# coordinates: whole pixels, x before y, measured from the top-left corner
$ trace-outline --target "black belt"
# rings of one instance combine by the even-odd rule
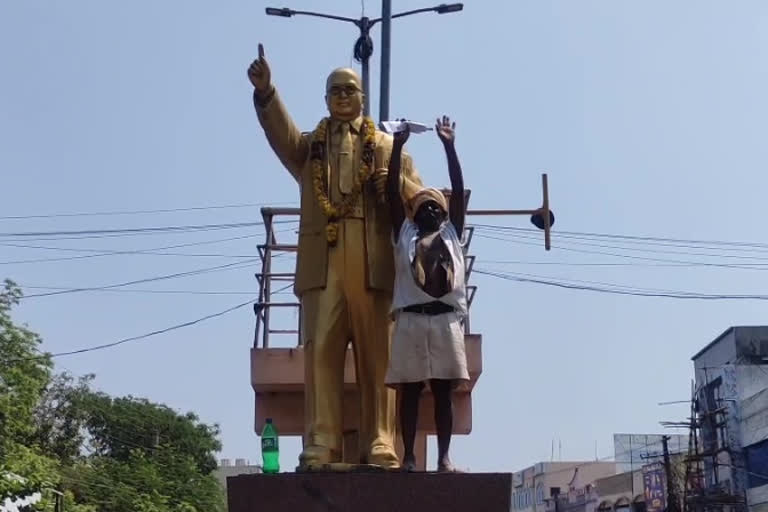
[[[423,314],[432,316],[454,312],[455,308],[449,305],[439,301],[435,301],[423,304],[411,305],[403,308],[402,311],[412,313]]]

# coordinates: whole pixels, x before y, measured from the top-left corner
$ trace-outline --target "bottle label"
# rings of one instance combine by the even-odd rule
[[[261,444],[262,446],[262,450],[277,450],[278,448],[278,444],[277,439],[273,438],[262,438]]]

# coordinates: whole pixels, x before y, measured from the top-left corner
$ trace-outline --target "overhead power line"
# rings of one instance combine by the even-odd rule
[[[61,213],[20,215],[12,215],[0,216],[0,220],[16,220],[46,218],[77,217],[131,215],[199,211],[226,209],[250,208],[255,207],[285,205],[293,205],[297,203],[293,202],[273,202],[268,204],[264,203],[248,203],[200,206],[161,209],[102,211],[80,212]]]
[[[79,354],[112,348],[127,343],[144,339],[194,325],[229,313],[255,303],[258,299],[253,297],[252,299],[221,311],[192,320],[161,329],[153,331],[140,335],[121,339],[114,342],[92,346],[74,350],[54,353],[49,353],[23,358],[16,358],[4,360],[0,360],[0,364],[11,364],[23,361],[59,357]],[[293,286],[293,282],[280,288],[273,293],[281,293]]]
[[[70,288],[62,290],[41,293],[22,296],[22,299],[26,299],[44,297],[90,291],[98,291],[152,282],[196,275],[212,272],[252,266],[258,262],[261,258],[254,258],[254,259],[198,269],[191,271],[182,272],[151,277],[130,281],[95,287]]]
[[[602,286],[586,284],[578,284],[578,281],[567,281],[554,278],[544,279],[527,277],[523,275],[512,273],[497,272],[474,268],[473,273],[506,280],[561,288],[573,290],[633,296],[696,300],[768,300],[768,295],[750,294],[711,294],[695,292],[677,291],[656,291],[623,285],[606,283]]]
[[[167,294],[190,295],[243,295],[254,296],[258,295],[258,291],[227,291],[205,290],[173,290],[151,289],[132,289],[110,288],[108,289],[95,289],[87,291],[94,292],[121,293],[148,294]],[[56,290],[72,291],[76,290],[76,288],[49,286],[41,286],[19,285],[22,289],[33,289]],[[293,282],[270,293],[273,295],[277,295],[285,293],[291,293],[284,291],[293,286]]]
[[[177,253],[161,252],[173,249],[212,244],[254,238],[264,235],[253,233],[234,237],[194,242],[142,249],[120,250],[112,250],[92,248],[77,248],[0,242],[0,246],[4,246],[18,248],[48,250],[65,252],[90,253],[85,255],[73,256],[0,261],[1,265],[40,263],[77,260],[119,255],[142,255],[165,256],[199,257],[253,258],[257,255],[209,254]],[[295,230],[295,227],[274,230],[276,234]]]
[[[189,242],[181,244],[176,244],[168,246],[144,248],[145,249],[135,249],[138,251],[160,251],[168,249],[173,249],[187,247],[204,245],[227,242],[257,237],[262,235],[255,233],[244,235],[193,242]],[[77,248],[53,246],[41,245],[33,245],[25,244],[0,242],[0,246],[6,246],[10,247],[32,249],[51,250],[69,252],[79,252],[100,253],[105,251],[105,249],[99,248]]]
[[[108,289],[98,289],[86,290],[90,292],[128,293],[149,294],[167,294],[190,295],[241,295],[254,296],[259,292],[251,291],[227,291],[205,290],[164,290],[142,289],[130,289],[110,288]],[[79,289],[74,288],[51,286],[41,286],[19,285],[25,289],[34,289],[47,290],[66,291],[70,292],[75,291],[84,291]]]
[[[721,263],[701,261],[684,260],[635,255],[612,252],[575,248],[553,243],[552,248],[570,252],[574,252],[584,254],[591,254],[643,261],[679,264],[683,266],[692,266],[725,268],[747,270],[768,270],[768,264],[752,263],[747,265],[730,263]],[[476,232],[475,236],[481,238],[502,241],[522,245],[540,246],[542,242],[536,241],[523,241],[526,240],[533,240],[533,238],[518,235],[514,235],[524,240],[494,236]],[[626,250],[626,248],[614,246],[606,246],[604,245],[600,247],[607,247],[619,250]]]
[[[619,245],[606,245],[604,240],[582,237],[574,237],[562,236],[558,234],[556,238],[564,240],[567,243],[574,245],[616,249],[627,251],[651,253],[717,258],[725,258],[745,260],[759,260],[766,261],[768,258],[765,251],[761,251],[757,249],[741,249],[711,248],[707,250],[736,250],[743,251],[758,252],[762,256],[750,256],[729,254],[696,252],[688,251],[676,251],[653,248],[648,248],[632,246],[628,247]],[[515,238],[539,240],[539,236],[535,236],[523,234],[514,234],[506,233],[506,235]],[[665,247],[688,248],[694,246],[687,246],[663,244]],[[587,240],[590,242],[578,241],[572,241],[573,239],[580,240]],[[489,230],[500,234],[500,230]],[[697,249],[705,249],[702,247],[693,247]],[[485,228],[477,228],[484,232]],[[591,242],[601,242],[599,243],[589,243]],[[620,243],[628,243],[626,242],[617,242]],[[634,244],[638,242],[630,242]]]
[[[108,256],[129,255],[165,256],[178,257],[215,258],[248,259],[260,257],[256,254],[236,254],[214,253],[194,253],[172,252],[165,252],[141,250],[135,251],[111,251],[95,254],[76,256],[44,258],[6,261],[0,262],[0,265],[43,263],[62,261],[67,261],[87,259],[91,258]]]
[[[155,235],[160,234],[172,234],[246,228],[258,226],[263,226],[263,222],[244,222],[238,223],[180,226],[145,227],[139,228],[89,230],[15,233],[0,233],[0,242],[23,242],[36,241],[116,238]],[[285,220],[283,221],[274,221],[273,224],[297,224],[299,220]]]
[[[710,240],[682,239],[666,237],[643,236],[623,234],[591,232],[573,231],[563,231],[557,230],[558,235],[569,235],[614,239],[631,240],[641,242],[668,242],[682,244],[708,245],[715,246],[750,247],[768,249],[768,243],[762,242],[734,241]],[[493,228],[526,233],[540,234],[540,230],[529,228],[522,228],[518,227],[486,224],[475,224],[471,224],[478,227]]]
[[[577,262],[555,261],[536,261],[514,260],[488,260],[478,258],[478,262],[505,265],[528,265],[551,266],[564,266],[587,267],[694,267],[699,265],[695,263],[642,263],[620,262]]]
[[[240,222],[238,223],[210,224],[198,225],[147,226],[134,228],[102,229],[84,230],[54,231],[14,232],[0,233],[0,237],[32,237],[55,236],[119,234],[158,232],[164,233],[178,231],[194,231],[214,229],[230,229],[248,227],[263,226],[264,222]]]
[[[60,357],[79,354],[111,348],[123,344],[148,338],[169,332],[175,330],[191,326],[226,314],[252,304],[257,299],[252,299],[221,311],[189,321],[146,333],[141,335],[125,338],[114,342],[68,351],[53,353],[42,354],[39,356],[33,356],[25,358],[19,358],[4,360],[0,360],[4,364],[11,364],[21,361]]]

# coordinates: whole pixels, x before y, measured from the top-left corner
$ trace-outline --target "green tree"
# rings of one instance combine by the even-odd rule
[[[21,290],[12,281],[5,281],[0,291],[0,503],[7,497],[23,497],[42,490],[44,499],[31,510],[50,512],[54,509],[52,488],[63,492],[64,508],[70,512],[215,512],[225,509],[222,489],[212,473],[216,466],[214,454],[220,447],[218,426],[204,425],[194,413],[180,414],[166,406],[130,396],[117,398],[90,389],[91,375],[76,379],[65,373],[52,377],[53,365],[50,356],[40,352],[41,339],[37,334],[12,322],[11,310],[22,297]]]
[[[218,426],[209,426],[200,422],[194,413],[179,414],[167,406],[153,403],[145,399],[132,397],[113,398],[103,393],[82,394],[81,406],[87,413],[87,429],[92,438],[94,453],[120,460],[128,460],[131,450],[138,448],[152,451],[156,447],[191,456],[195,463],[197,470],[204,474],[210,474],[216,467],[215,452],[221,449],[221,445],[217,438],[219,434]]]
[[[194,414],[179,414],[166,406],[134,397],[112,398],[102,393],[91,392],[80,397],[82,407],[86,412],[86,426],[91,455],[65,475],[78,502],[96,505],[99,512],[131,512],[135,511],[158,512],[182,511],[189,512],[216,511],[224,510],[223,490],[212,473],[216,463],[212,453],[219,449],[218,428],[202,424]]]
[[[25,327],[17,325],[11,320],[11,308],[19,303],[22,292],[11,280],[5,280],[0,293],[0,503],[7,497],[22,497],[58,484],[59,478],[57,461],[44,455],[34,441],[35,435],[34,411],[51,377],[52,363],[49,357],[41,354],[38,349],[41,340],[39,336]],[[38,511],[51,507],[50,500],[46,499],[35,507]]]
[[[187,512],[220,511],[224,510],[223,492],[213,475],[200,474],[192,457],[171,451],[161,451],[155,454],[149,454],[139,448],[130,451],[126,461],[107,457],[92,457],[84,464],[74,468],[77,476],[72,479],[72,489],[79,502],[97,505],[97,511],[126,512],[140,510],[159,512],[183,511]]]
[[[33,437],[33,441],[43,452],[56,459],[66,466],[72,466],[81,455],[83,445],[85,438],[85,425],[88,418],[87,410],[83,407],[83,403],[91,393],[89,385],[94,378],[92,374],[86,375],[76,379],[68,373],[64,372],[56,375],[50,380],[49,384],[40,399],[34,413],[35,429]]]

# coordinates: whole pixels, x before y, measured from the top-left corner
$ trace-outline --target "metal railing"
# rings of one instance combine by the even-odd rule
[[[299,302],[273,302],[272,297],[274,293],[272,287],[273,281],[293,282],[295,278],[294,272],[272,272],[273,253],[297,252],[298,248],[296,243],[278,243],[274,227],[276,216],[300,217],[300,208],[263,207],[261,213],[263,218],[266,238],[264,243],[257,247],[262,261],[262,272],[255,274],[259,284],[259,300],[254,306],[256,321],[253,346],[258,349],[260,336],[262,348],[269,348],[269,334],[295,334],[297,338],[297,346],[301,346],[301,307]],[[546,250],[550,251],[550,234],[554,216],[550,208],[548,180],[547,174],[541,174],[542,190],[542,206],[534,209],[503,210],[493,209],[467,210],[467,216],[493,216],[530,215],[532,223],[544,231],[544,245]],[[477,286],[469,284],[476,257],[468,252],[474,233],[474,226],[466,225],[464,233],[465,240],[464,251],[466,264],[465,279],[467,287],[467,304],[470,309],[477,291]],[[272,308],[298,308],[298,324],[296,329],[271,329],[270,324],[270,313]],[[464,323],[465,334],[470,334],[470,315],[469,310]],[[465,190],[465,208],[468,207],[471,190]],[[444,190],[446,197],[450,198],[450,190]]]
[[[298,217],[300,212],[299,208],[286,208],[262,207],[261,212],[264,223],[265,235],[265,242],[257,247],[262,263],[261,272],[255,274],[259,287],[259,295],[258,302],[254,304],[254,312],[256,316],[256,322],[253,346],[258,349],[260,335],[262,339],[261,345],[264,349],[269,347],[269,334],[295,334],[297,338],[297,345],[301,345],[301,309],[299,301],[285,302],[273,302],[272,282],[291,282],[295,280],[295,272],[272,272],[273,255],[275,252],[282,253],[296,252],[298,247],[294,243],[282,244],[278,242],[275,231],[275,217],[281,216]],[[272,329],[270,325],[270,315],[272,308],[290,308],[299,310],[297,329]]]
[[[254,311],[256,318],[253,346],[259,349],[259,341],[261,337],[261,348],[269,348],[270,335],[288,335],[292,334],[297,336],[297,346],[301,346],[301,306],[299,301],[282,302],[273,300],[273,282],[293,282],[295,278],[295,272],[272,272],[274,253],[284,253],[297,252],[298,248],[296,243],[279,243],[274,227],[276,217],[298,217],[300,213],[299,208],[262,207],[261,212],[264,221],[265,241],[257,247],[262,263],[261,272],[255,274],[259,287],[259,299],[254,305]],[[477,291],[477,286],[468,284],[475,260],[475,256],[467,253],[474,233],[474,227],[466,225],[464,233],[466,241],[464,248],[466,263],[465,281],[467,285],[467,304],[469,310]],[[275,329],[271,327],[271,313],[273,308],[292,308],[298,310],[298,321],[295,329]],[[465,333],[470,334],[470,318],[469,313],[464,322]]]

